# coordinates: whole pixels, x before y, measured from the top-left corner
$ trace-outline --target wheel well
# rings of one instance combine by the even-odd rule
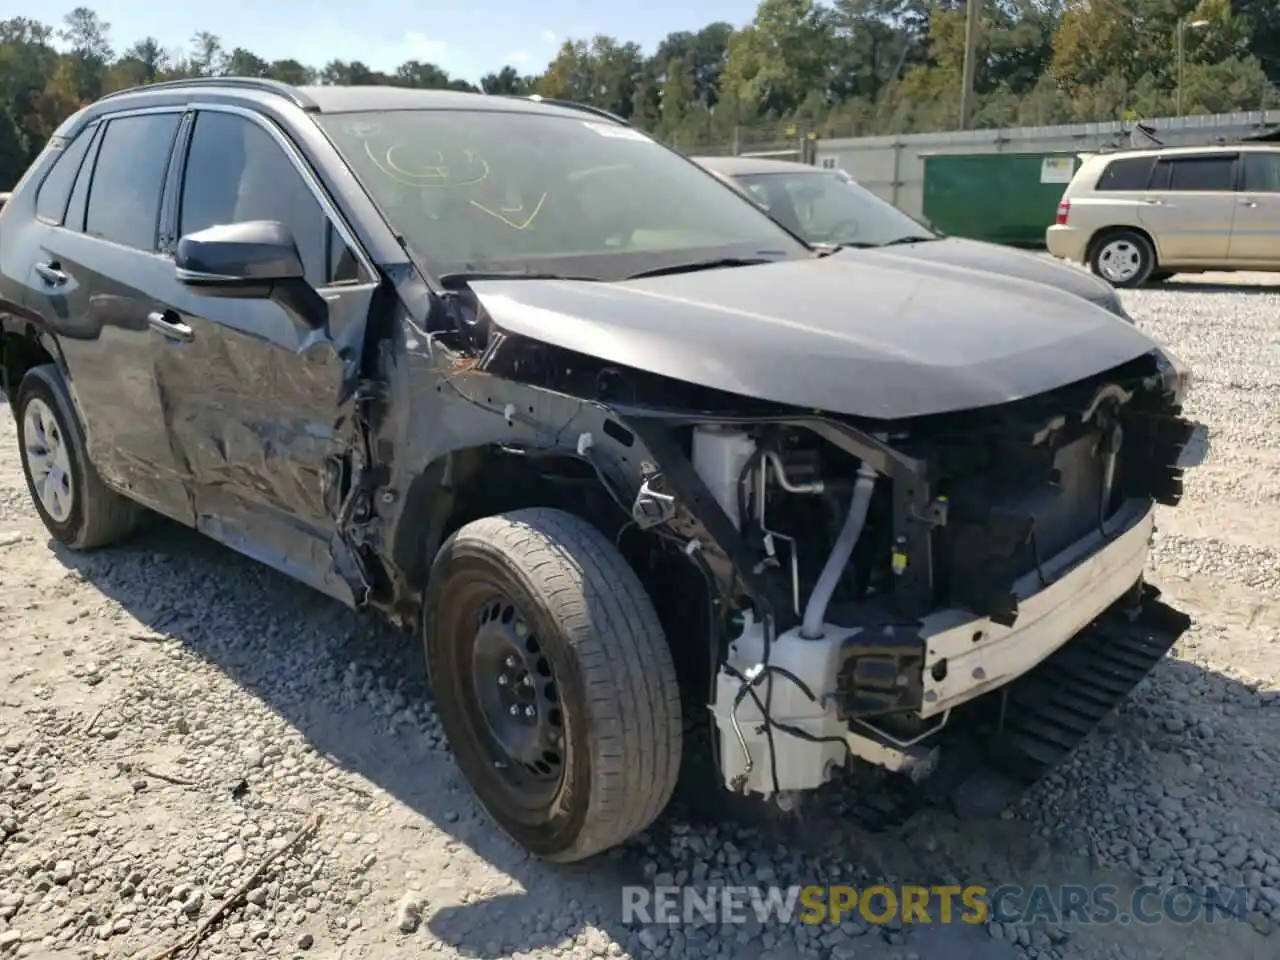
[[[415,479],[408,492],[391,557],[408,590],[415,595],[424,590],[431,560],[445,539],[469,521],[526,507],[554,507],[582,517],[602,532],[617,547],[642,581],[656,608],[670,646],[682,689],[707,690],[712,679],[710,641],[718,633],[713,627],[712,587],[692,560],[666,539],[635,527],[629,514],[614,500],[589,463],[568,453],[517,454],[490,447],[464,450],[432,465]],[[403,611],[416,617],[419,610]]]
[[[0,332],[0,373],[2,373],[3,387],[8,400],[14,403],[18,386],[27,371],[39,365],[56,362],[54,358],[40,341],[38,334],[29,327],[25,333],[9,332]]]
[[[1152,236],[1142,228],[1130,226],[1110,226],[1098,230],[1093,236],[1088,244],[1086,256],[1086,263],[1091,264],[1100,244],[1109,238],[1120,233],[1131,233],[1141,237],[1148,243],[1153,255],[1153,265],[1158,262],[1158,249]]]

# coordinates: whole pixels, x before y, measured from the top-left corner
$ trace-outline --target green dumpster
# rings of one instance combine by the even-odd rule
[[[923,154],[924,177],[922,210],[925,218],[940,231],[949,235],[1021,247],[1044,247],[1046,229],[1054,223],[1058,202],[1079,164],[1076,152],[1041,152],[1035,153]]]

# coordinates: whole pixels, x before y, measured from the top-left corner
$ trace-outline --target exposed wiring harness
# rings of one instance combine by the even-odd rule
[[[818,703],[818,699],[803,681],[785,668],[765,664],[760,665],[759,671],[749,678],[730,664],[724,664],[724,670],[740,681],[741,687],[734,699],[730,713],[730,723],[744,755],[745,769],[739,778],[743,783],[753,769],[754,763],[737,717],[737,709],[749,695],[761,714],[762,722],[769,744],[773,793],[778,796],[781,792],[777,771],[776,751],[774,746],[773,729],[811,743],[838,743],[844,748],[847,761],[853,758],[852,748],[846,739],[838,736],[817,736],[797,727],[770,719],[765,706],[755,689],[767,676],[771,677],[766,693],[772,686],[772,674],[778,674],[791,681],[812,703]]]

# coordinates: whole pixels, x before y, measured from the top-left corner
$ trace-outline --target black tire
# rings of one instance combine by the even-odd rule
[[[31,368],[21,380],[15,397],[14,416],[17,425],[20,454],[31,500],[44,525],[54,540],[76,550],[89,550],[114,544],[124,539],[136,529],[145,511],[141,506],[106,486],[88,458],[83,430],[60,372],[54,363]],[[27,413],[37,401],[51,413],[66,454],[71,505],[66,517],[54,517],[46,508],[37,489],[28,452]]]
[[[577,862],[619,845],[652,824],[670,801],[680,766],[682,741],[681,698],[672,657],[655,609],[635,572],[609,540],[582,518],[551,508],[531,508],[477,520],[462,527],[442,546],[432,565],[423,620],[427,662],[438,713],[459,767],[486,812],[512,840],[539,857],[556,862]],[[559,712],[559,772],[554,784],[511,784],[525,773],[526,761],[506,763],[482,704],[485,692],[475,678],[484,672],[474,659],[483,648],[476,632],[508,622],[506,607],[499,618],[484,619],[483,611],[494,609],[490,593],[506,599],[518,620],[513,634],[523,637],[520,625],[527,621],[527,645],[545,684],[549,672],[558,704],[546,711],[553,722]]]
[[[1119,288],[1134,288],[1144,285],[1157,269],[1156,253],[1150,241],[1140,233],[1130,230],[1113,230],[1099,237],[1093,244],[1090,256],[1090,268],[1096,275]]]

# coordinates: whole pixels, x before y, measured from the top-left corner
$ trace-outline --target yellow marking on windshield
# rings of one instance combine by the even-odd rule
[[[518,230],[523,230],[529,227],[538,215],[548,196],[544,191],[540,197],[533,211],[523,223],[517,223],[499,212],[495,212],[474,200],[468,201],[472,206],[502,222],[512,228]]]
[[[394,161],[393,155],[400,145],[393,145],[387,149],[384,159],[380,160],[371,149],[369,142],[364,140],[364,149],[369,159],[385,176],[403,185],[419,189],[434,188],[456,188],[473,186],[486,180],[490,174],[490,167],[483,158],[476,158],[469,150],[463,152],[470,166],[480,165],[481,172],[470,180],[456,181],[449,180],[452,169],[445,161],[441,151],[436,151],[435,155],[440,163],[417,172],[403,168]],[[428,182],[432,180],[444,182]]]

